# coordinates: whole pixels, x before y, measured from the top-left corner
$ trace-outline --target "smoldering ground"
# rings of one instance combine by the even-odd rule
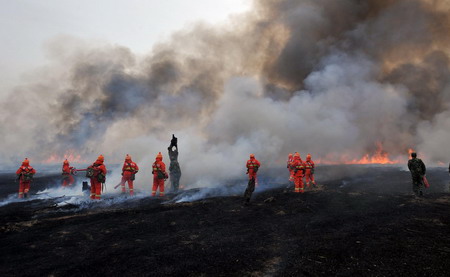
[[[442,168],[428,170],[433,191],[427,190],[423,198],[416,199],[410,195],[411,185],[408,172],[389,166],[384,167],[347,165],[321,167],[320,188],[301,194],[296,194],[281,188],[254,193],[250,206],[242,206],[242,196],[216,196],[189,203],[164,203],[165,199],[147,197],[130,199],[115,197],[99,201],[74,202],[69,199],[53,198],[14,202],[0,207],[0,241],[3,250],[0,254],[0,266],[3,276],[52,275],[56,276],[125,275],[197,275],[216,276],[279,275],[286,276],[309,275],[317,276],[352,275],[376,276],[385,275],[429,275],[446,276],[450,273],[446,262],[450,256],[447,245],[450,241],[448,234],[450,197],[447,192],[443,193],[438,181],[449,177]],[[0,178],[0,192],[5,188],[4,178]],[[37,177],[36,186],[44,180]],[[394,256],[385,253],[401,253]]]
[[[151,197],[151,179],[144,176],[137,176],[134,186],[135,196],[129,196],[127,184],[127,193],[121,193],[121,188],[113,189],[120,180],[120,166],[115,166],[107,176],[107,180],[102,195],[102,201],[93,201],[89,199],[89,191],[83,191],[81,183],[88,180],[85,176],[77,176],[73,185],[69,187],[61,187],[61,176],[56,173],[40,174],[32,184],[28,199],[17,199],[17,184],[14,184],[14,174],[0,174],[0,207],[9,210],[15,205],[23,205],[40,210],[40,206],[52,207],[52,212],[79,212],[89,210],[97,210],[106,211],[112,209],[117,209],[137,207],[146,201],[155,201],[164,205],[188,202],[211,201],[219,197],[241,198],[248,182],[244,177],[211,183],[204,179],[199,179],[195,185],[183,189],[176,193],[171,192],[170,182],[166,182],[166,197]],[[316,193],[324,188],[332,188],[344,193],[371,193],[375,195],[394,195],[398,196],[411,195],[412,189],[410,172],[402,167],[387,165],[319,165],[317,168],[316,181],[320,188],[306,188],[307,193],[311,190]],[[258,198],[260,194],[269,195],[283,189],[285,193],[292,194],[293,184],[288,182],[288,170],[284,167],[274,167],[263,170],[258,176],[258,183],[252,198]],[[428,169],[428,177],[431,187],[425,190],[425,195],[434,195],[448,192],[450,187],[448,176],[445,169],[440,167],[433,167]]]
[[[214,26],[201,23],[173,34],[171,39],[157,44],[147,56],[137,56],[124,46],[101,44],[68,37],[56,37],[47,44],[48,65],[38,70],[1,102],[0,126],[2,130],[1,153],[5,165],[16,164],[26,156],[37,162],[55,153],[62,156],[69,148],[92,160],[100,153],[106,155],[106,162],[119,163],[128,152],[141,165],[149,167],[159,150],[164,153],[172,132],[180,137],[180,160],[185,184],[195,184],[201,179],[208,183],[241,176],[243,164],[249,153],[254,153],[266,168],[284,163],[287,152],[298,151],[303,155],[309,152],[316,158],[338,162],[344,159],[357,159],[374,152],[379,144],[393,157],[406,155],[409,147],[426,156],[427,162],[445,162],[450,152],[444,143],[450,139],[450,94],[449,79],[450,4],[444,0],[388,0],[376,1],[340,0],[279,1],[255,1],[251,11],[233,17],[225,24]]]

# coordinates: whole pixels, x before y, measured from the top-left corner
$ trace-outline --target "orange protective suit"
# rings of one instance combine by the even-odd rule
[[[292,166],[293,158],[293,154],[291,153],[289,153],[287,163],[287,167],[289,171],[290,174],[289,178],[289,182],[294,182],[294,168]]]
[[[23,162],[21,167],[16,171],[19,181],[19,190],[18,197],[21,198],[27,198],[30,187],[30,184],[32,180],[33,176],[36,172],[34,168],[29,165],[29,160],[26,158]]]
[[[107,172],[107,170],[104,164],[104,158],[101,154],[97,159],[92,165],[87,168],[91,168],[95,171],[93,175],[90,179],[91,187],[91,191],[90,198],[93,199],[97,199],[97,200],[101,199],[102,185],[105,181],[105,177]]]
[[[294,168],[294,176],[295,192],[298,193],[303,193],[304,191],[303,177],[304,171],[304,165],[303,161],[302,161],[299,153],[294,154],[294,161],[293,159],[292,165]]]
[[[67,159],[63,162],[62,171],[63,180],[62,182],[62,186],[65,187],[73,185],[74,181],[74,178],[72,174],[73,167],[70,167],[70,165]]]
[[[138,165],[132,161],[131,157],[127,153],[125,160],[122,170],[122,176],[121,183],[122,193],[126,193],[125,183],[128,182],[129,192],[130,190],[130,195],[133,196],[134,194],[133,182],[135,178],[135,174],[138,173],[139,169]]]
[[[165,165],[162,161],[163,157],[160,151],[159,153],[156,157],[156,159],[152,166],[153,182],[152,192],[152,196],[156,196],[156,192],[159,187],[159,196],[164,196],[164,183],[168,176]]]
[[[246,166],[247,168],[247,173],[250,181],[253,177],[255,180],[255,186],[257,183],[257,172],[259,168],[261,165],[259,161],[255,158],[254,154],[250,154],[250,158],[247,162]]]
[[[311,156],[312,155],[308,154],[306,160],[304,164],[305,166],[305,177],[306,185],[309,189],[311,182],[315,187],[314,173],[315,165],[311,158]]]

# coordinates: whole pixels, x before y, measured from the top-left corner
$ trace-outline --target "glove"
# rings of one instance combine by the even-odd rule
[[[121,175],[123,176],[124,174],[122,171]]]

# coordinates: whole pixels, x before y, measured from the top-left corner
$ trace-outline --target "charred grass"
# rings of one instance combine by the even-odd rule
[[[210,198],[188,203],[165,203],[171,196],[164,199],[136,199],[135,205],[117,206],[107,209],[64,210],[54,205],[51,200],[40,200],[12,203],[0,208],[0,271],[2,276],[198,276],[404,276],[448,276],[450,272],[447,263],[450,257],[450,198],[445,192],[434,192],[418,199],[406,193],[393,192],[383,193],[366,190],[350,186],[342,187],[342,181],[324,182],[320,188],[308,191],[301,195],[286,189],[269,190],[255,195],[250,206],[243,206],[243,198],[234,196]]]

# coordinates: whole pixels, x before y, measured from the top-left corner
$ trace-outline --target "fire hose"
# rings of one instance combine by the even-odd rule
[[[72,168],[71,171],[72,176],[73,175],[77,175],[79,171],[85,171],[89,170],[87,168],[85,169],[80,169]]]

